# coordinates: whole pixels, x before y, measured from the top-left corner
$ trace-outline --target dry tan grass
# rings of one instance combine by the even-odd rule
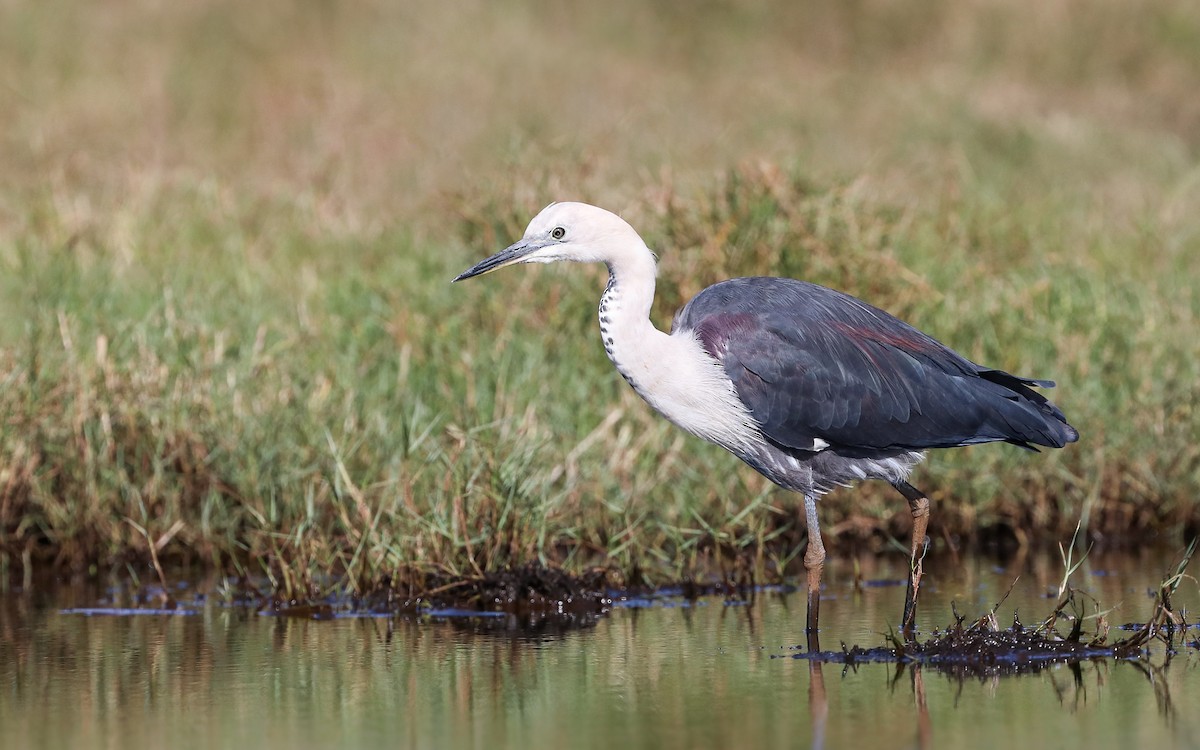
[[[12,178],[3,214],[7,234],[25,222],[23,195],[49,191],[68,228],[118,223],[121,213],[149,210],[146,199],[177,183],[216,185],[243,200],[266,196],[303,204],[323,232],[350,232],[440,216],[445,193],[524,190],[534,206],[561,194],[585,194],[628,211],[665,170],[688,197],[733,163],[758,160],[797,166],[816,179],[860,177],[889,197],[942,199],[945,181],[963,181],[974,170],[998,168],[980,151],[999,150],[1000,167],[1026,169],[1021,185],[1077,191],[1061,179],[1086,181],[1110,211],[1138,212],[1175,191],[1200,138],[1200,103],[1186,93],[1200,86],[1199,12],[1190,2],[929,2],[918,9],[890,0],[848,4],[735,3],[700,6],[630,3],[615,9],[469,1],[424,7],[379,3],[327,6],[272,0],[248,6],[236,2],[81,4],[71,7],[9,2],[3,10],[1,85],[11,103],[0,112],[4,135],[0,156]],[[1013,163],[1022,138],[1041,164]]]

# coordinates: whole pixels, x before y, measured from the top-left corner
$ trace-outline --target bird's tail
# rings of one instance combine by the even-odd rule
[[[1033,379],[1016,376],[1000,370],[984,370],[978,373],[980,377],[1014,392],[1014,399],[1031,408],[1026,410],[1035,412],[1041,419],[1035,421],[1039,424],[1031,424],[1024,419],[1020,435],[1009,441],[1021,446],[1033,449],[1031,444],[1042,445],[1047,447],[1060,448],[1079,439],[1079,432],[1068,423],[1064,414],[1057,406],[1031,387],[1051,388],[1055,386],[1055,381]]]

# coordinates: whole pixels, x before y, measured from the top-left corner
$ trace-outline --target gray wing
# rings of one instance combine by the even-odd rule
[[[769,440],[793,449],[812,450],[820,439],[847,453],[941,448],[1004,440],[1030,449],[1034,445],[1061,447],[1079,437],[1059,409],[1029,386],[1052,387],[1054,383],[1024,378],[976,365],[915,328],[855,298],[827,288],[797,280],[759,277],[728,280],[704,290],[678,313],[673,329],[692,329],[707,352],[721,363],[741,398]]]

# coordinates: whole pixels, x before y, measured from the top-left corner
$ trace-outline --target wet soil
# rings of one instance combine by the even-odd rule
[[[556,627],[589,627],[610,610],[613,603],[609,570],[595,569],[579,574],[569,573],[559,568],[532,563],[521,566],[510,567],[476,576],[461,577],[437,572],[406,571],[396,577],[386,576],[360,596],[302,600],[267,596],[259,610],[266,614],[321,619],[348,612],[352,613],[443,618],[483,618],[494,627],[536,629],[549,625]]]

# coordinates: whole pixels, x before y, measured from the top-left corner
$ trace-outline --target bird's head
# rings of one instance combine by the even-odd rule
[[[613,263],[619,261],[622,253],[635,252],[648,253],[644,243],[633,228],[616,214],[588,204],[573,202],[551,203],[532,219],[520,241],[485,259],[457,276],[455,282],[487,273],[502,267],[518,263],[548,263],[561,261]]]

